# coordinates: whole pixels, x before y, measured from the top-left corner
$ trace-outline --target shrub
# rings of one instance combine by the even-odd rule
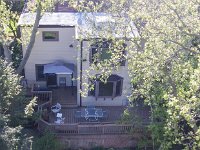
[[[62,147],[61,143],[59,143],[55,136],[51,133],[47,132],[43,135],[43,136],[38,139],[37,138],[33,144],[33,150],[61,150],[62,148]]]

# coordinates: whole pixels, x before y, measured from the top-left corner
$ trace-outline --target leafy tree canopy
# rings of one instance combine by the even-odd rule
[[[182,0],[168,0],[162,1],[158,0],[154,1],[144,0],[138,0],[134,1],[130,0],[111,0],[105,4],[107,9],[103,11],[110,14],[117,19],[118,22],[125,23],[126,28],[122,28],[122,24],[119,24],[120,29],[122,30],[126,41],[129,40],[127,50],[128,55],[126,57],[128,61],[129,73],[132,81],[131,83],[133,86],[131,99],[133,101],[139,97],[143,97],[145,99],[145,103],[151,107],[151,123],[149,127],[152,133],[153,145],[160,147],[162,149],[168,149],[174,146],[181,145],[186,149],[198,149],[200,146],[200,129],[199,125],[200,113],[200,101],[199,97],[200,87],[200,78],[199,74],[200,70],[199,63],[200,54],[199,47],[199,34],[200,30],[199,7],[200,1]],[[74,6],[87,11],[96,12],[103,8],[100,7],[95,7],[94,1],[82,1],[79,3],[69,0],[68,2]],[[110,74],[113,66],[107,65],[107,69],[104,63],[95,68],[97,65],[92,65],[90,69],[98,69],[101,73]],[[126,36],[130,32],[134,30],[131,25],[132,21],[135,25],[139,34],[135,38],[127,39]],[[106,31],[105,33],[101,35],[101,38],[114,39],[113,35]],[[113,53],[113,57],[117,58],[116,53]],[[104,1],[99,1],[103,7]],[[95,24],[92,28],[96,28]],[[90,73],[88,70],[88,76]]]
[[[15,71],[11,66],[11,64],[9,64],[5,61],[1,59],[0,60],[0,87],[1,85],[0,92],[0,140],[1,146],[6,147],[3,149],[18,149],[24,146],[25,142],[21,142],[27,138],[21,133],[22,127],[23,126],[20,126],[27,122],[23,122],[27,120],[25,116],[30,116],[33,112],[33,106],[34,108],[36,102],[34,98],[30,103],[30,99],[25,98],[20,83],[21,77],[15,73]],[[27,104],[27,108],[25,110],[25,108]]]

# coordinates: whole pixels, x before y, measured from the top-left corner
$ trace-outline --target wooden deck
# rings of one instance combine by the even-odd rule
[[[77,91],[76,87],[56,87],[54,88],[47,88],[47,90],[33,90],[33,87],[31,90],[31,94],[29,94],[33,97],[35,96],[37,97],[37,101],[38,105],[40,105],[48,101],[51,101],[53,105],[57,103],[59,103],[63,106],[77,106]]]
[[[149,116],[150,112],[148,107],[114,107],[96,107],[103,109],[103,110],[108,112],[108,117],[104,119],[95,120],[91,121],[92,120],[87,120],[84,118],[77,118],[75,117],[75,113],[78,109],[79,112],[81,109],[85,109],[84,107],[64,108],[61,109],[62,117],[65,117],[64,123],[60,124],[55,124],[56,118],[56,114],[52,112],[51,111],[51,105],[50,101],[39,106],[38,109],[41,113],[41,117],[38,122],[38,130],[42,133],[43,133],[48,130],[48,131],[53,133],[57,135],[65,135],[63,136],[70,135],[112,135],[117,134],[121,135],[125,134],[128,135],[132,132],[141,134],[143,131],[143,126],[148,124],[149,122]],[[120,121],[122,116],[125,109],[128,109],[135,118],[140,118],[141,122],[141,128],[138,128],[138,123],[139,123],[138,119],[134,119],[133,121],[129,122],[122,122]],[[128,120],[132,120],[129,117]]]
[[[58,102],[59,103],[63,106],[72,105],[77,105],[77,91],[76,87],[60,87],[58,88],[51,88],[53,97],[52,96],[53,104],[54,104]]]
[[[76,118],[75,116],[75,112],[78,110],[84,109],[84,107],[70,108],[65,108],[61,109],[61,112],[65,118],[64,124],[93,124],[110,123],[119,123],[120,120],[125,109],[127,108],[123,107],[120,107],[115,106],[111,107],[98,107],[96,108],[101,108],[106,111],[107,111],[108,115],[107,118],[99,118],[96,122],[96,120],[91,121],[87,120],[84,118]],[[147,108],[140,108],[142,109],[135,108],[131,108],[131,114],[132,112],[134,117],[135,115],[135,118],[139,118],[142,122],[147,123],[149,119],[149,109]],[[54,123],[54,122],[56,119],[56,114],[55,114],[52,112],[50,112],[49,121],[50,123]]]

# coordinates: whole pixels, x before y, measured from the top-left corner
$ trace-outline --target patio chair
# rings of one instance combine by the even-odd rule
[[[103,110],[100,108],[96,108],[96,110],[95,114],[96,114],[98,118],[102,118],[103,116]]]
[[[61,124],[64,124],[65,117],[64,117],[62,118],[61,119]]]
[[[61,118],[57,118],[57,120],[53,123],[60,124],[64,124],[65,117]]]
[[[81,117],[81,111],[76,111],[75,114],[75,118],[76,118],[80,119]]]
[[[96,117],[91,118],[87,119],[90,121],[88,122],[99,122],[98,118]]]
[[[103,118],[106,118],[104,119],[108,118],[108,112],[107,111],[103,111]]]
[[[61,124],[61,120],[57,120],[53,122],[56,124]]]
[[[56,113],[60,112],[61,108],[61,104],[57,103],[57,104],[51,107],[52,112]]]
[[[87,113],[86,109],[81,109],[81,117],[85,118],[87,121],[86,117],[87,119]]]

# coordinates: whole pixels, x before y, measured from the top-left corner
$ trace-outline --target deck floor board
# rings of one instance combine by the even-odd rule
[[[77,103],[77,91],[76,87],[61,87],[57,88],[52,88],[53,96],[53,104],[57,103],[57,102],[61,104],[62,105],[76,105]]]
[[[62,114],[65,119],[64,123],[66,124],[85,123],[94,123],[92,124],[98,123],[96,124],[103,123],[118,123],[123,113],[126,108],[125,107],[117,106],[106,106],[102,107],[98,107],[96,108],[101,108],[108,113],[108,117],[106,118],[100,118],[96,121],[91,121],[87,120],[84,118],[76,118],[75,116],[75,112],[78,111],[82,111],[80,110],[85,108],[86,107],[68,108],[62,108],[61,111]],[[136,108],[132,108],[131,112],[134,117],[135,115],[135,118],[139,118],[140,120],[144,122],[148,122],[149,118],[149,108],[138,109]],[[53,124],[56,119],[56,113],[55,115],[52,111],[50,114],[50,122]]]

